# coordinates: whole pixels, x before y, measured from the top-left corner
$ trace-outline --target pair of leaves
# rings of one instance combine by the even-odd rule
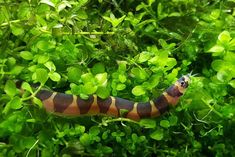
[[[110,17],[104,16],[102,16],[103,18],[111,23],[114,28],[116,27],[125,19],[126,15],[121,16],[123,17],[117,18],[115,17],[113,13],[112,14],[111,12]]]

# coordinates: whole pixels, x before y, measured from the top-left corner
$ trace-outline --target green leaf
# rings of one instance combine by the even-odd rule
[[[224,63],[224,61],[222,60],[214,60],[211,65],[214,70],[217,71],[219,71],[222,67],[223,69]]]
[[[15,96],[17,92],[17,89],[15,84],[12,80],[8,80],[5,85],[4,89],[5,93],[11,97]]]
[[[24,68],[25,67],[17,65],[13,67],[10,72],[11,74],[18,75],[21,73]]]
[[[20,55],[23,59],[28,60],[32,60],[33,58],[33,56],[31,52],[27,51],[24,51],[20,52]]]
[[[229,43],[229,45],[230,49],[235,50],[235,38],[233,38]]]
[[[25,148],[29,149],[34,145],[36,141],[34,137],[24,137],[23,139],[23,143]]]
[[[90,73],[86,73],[82,75],[81,74],[81,79],[83,83],[89,83],[94,81],[94,78],[92,74]]]
[[[51,61],[49,61],[44,64],[49,70],[50,71],[56,71],[56,68],[53,62]]]
[[[41,0],[40,3],[43,3],[55,8],[55,4],[50,0]]]
[[[121,74],[120,75],[119,73],[118,78],[121,83],[125,83],[126,81],[127,80],[125,75]]]
[[[235,80],[231,80],[229,83],[229,85],[231,85],[234,89],[235,87]]]
[[[102,152],[106,154],[110,154],[113,153],[113,149],[112,148],[107,146],[103,146],[102,148]]]
[[[230,34],[228,31],[224,31],[221,33],[220,34],[218,37],[218,39],[221,43],[225,44],[228,44],[229,42],[232,38],[231,39]]]
[[[225,70],[221,70],[219,71],[218,71],[217,75],[217,79],[221,81],[222,82],[226,82],[231,80],[232,78],[232,77],[229,72],[230,71]]]
[[[99,62],[99,63],[94,64],[94,65],[91,70],[93,74],[104,73],[105,72],[105,68],[104,64]]]
[[[110,94],[110,92],[107,88],[103,86],[99,86],[96,92],[97,96],[103,99],[107,98]]]
[[[170,126],[170,124],[168,120],[161,120],[160,122],[160,126],[164,127],[165,128],[169,128]]]
[[[150,59],[151,55],[149,52],[145,51],[141,53],[140,53],[138,57],[138,62],[141,63],[148,61]]]
[[[23,82],[22,87],[21,85],[22,89],[23,89],[30,92],[31,93],[33,93],[33,91],[29,83],[25,82]]]
[[[21,19],[26,19],[27,18],[28,19],[30,17],[31,13],[29,5],[26,3],[21,3],[21,5],[19,7],[17,16]]]
[[[55,72],[51,72],[47,75],[51,78],[50,79],[56,82],[60,81],[61,77],[59,73]]]
[[[151,6],[155,1],[156,0],[148,0],[148,5]]]
[[[163,8],[162,3],[159,3],[157,7],[158,18],[159,16],[160,18],[164,15],[162,14]]]
[[[8,105],[13,109],[18,109],[22,108],[22,102],[20,98],[16,96],[16,97],[13,98],[7,105]]]
[[[96,74],[95,77],[96,80],[98,84],[102,86],[106,86],[107,84],[107,73],[98,73],[100,74]]]
[[[71,83],[70,86],[72,94],[77,95],[81,94],[82,89],[82,85],[79,85],[79,86],[73,83]]]
[[[48,74],[47,70],[46,70],[42,68],[38,68],[40,69],[36,69],[35,76],[36,76],[35,79],[37,81],[41,83],[41,84],[45,84],[45,82],[46,82],[48,78]]]
[[[155,128],[156,126],[156,121],[151,119],[141,119],[139,123],[140,125],[146,128]]]
[[[77,15],[79,18],[84,20],[88,18],[88,16],[85,10],[79,9],[77,13],[79,15]]]
[[[89,146],[91,143],[91,139],[89,135],[90,134],[84,133],[79,139],[82,145],[87,146]]]
[[[49,56],[45,55],[39,55],[38,58],[38,63],[42,64],[46,63],[49,59]]]
[[[100,132],[100,130],[98,126],[92,126],[89,130],[89,134],[93,136],[95,136],[99,134]]]
[[[220,17],[221,11],[220,9],[214,9],[211,13],[210,15],[214,20],[219,18]]]
[[[169,122],[171,126],[175,126],[176,125],[178,120],[177,116],[170,116],[169,118]]]
[[[110,15],[110,17],[104,16],[102,16],[103,18],[111,23],[113,27],[116,27],[125,19],[126,15],[124,15],[121,17],[117,19],[112,12]]]
[[[81,69],[76,67],[71,67],[67,69],[68,73],[67,72],[68,80],[73,83],[77,83],[78,84],[81,77],[82,73]]]
[[[36,97],[33,97],[33,102],[41,108],[42,108],[43,104],[42,104],[41,100]]]
[[[47,51],[54,48],[55,47],[55,43],[51,41],[49,41],[46,39],[42,40],[41,40],[37,42],[36,47],[42,51]]]
[[[150,134],[150,136],[153,140],[154,139],[158,141],[162,140],[164,136],[163,131],[162,129],[159,129]]]
[[[214,45],[213,47],[208,50],[208,52],[214,52],[219,53],[224,51],[224,47],[219,45]]]
[[[119,64],[118,71],[121,72],[125,72],[126,71],[126,67],[127,63],[126,61],[118,61],[118,66]]]
[[[118,85],[117,83],[116,90],[120,91],[125,89],[126,87],[126,85],[124,84],[119,83]]]
[[[173,68],[177,63],[176,59],[174,58],[168,58],[167,61],[166,66],[167,64],[168,69],[167,67],[168,70]]]
[[[144,69],[142,69],[134,67],[134,68],[131,69],[131,73],[136,79],[145,80],[148,76],[148,75]]]
[[[82,91],[83,93],[88,95],[93,94],[96,92],[97,88],[97,86],[93,86],[95,85],[90,82],[87,83],[82,86]]]
[[[17,26],[11,25],[11,29],[13,34],[16,36],[22,35],[24,33],[24,29],[19,26]]]
[[[141,86],[138,85],[136,86],[132,89],[132,94],[134,94],[136,96],[140,96],[145,94],[145,89]]]
[[[59,3],[57,8],[58,12],[62,11],[63,10],[67,7],[71,8],[72,7],[70,3],[67,1],[63,1]]]
[[[86,100],[89,98],[89,95],[81,93],[79,96],[83,99]]]

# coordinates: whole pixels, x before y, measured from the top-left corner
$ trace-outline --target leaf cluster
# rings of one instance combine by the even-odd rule
[[[44,157],[55,156],[171,156],[233,156],[235,148],[235,96],[235,29],[235,14],[233,8],[235,4],[234,0],[225,1],[170,0],[127,1],[81,0],[77,1],[55,0],[34,0],[28,1],[0,0],[0,123],[0,156],[40,156]],[[41,88],[47,88],[60,92],[78,95],[84,99],[93,93],[104,99],[111,95],[131,100],[147,102],[153,98],[157,97],[179,77],[192,71],[199,74],[194,77],[187,91],[176,108],[156,119],[144,119],[138,122],[123,118],[115,118],[104,116],[89,116],[72,118],[60,117],[46,113],[42,108],[41,101],[34,96]]]

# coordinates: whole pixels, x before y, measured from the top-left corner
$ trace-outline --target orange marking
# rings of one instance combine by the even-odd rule
[[[115,105],[115,98],[111,96],[112,101],[108,111],[107,110],[107,114],[113,116],[118,117],[118,110],[116,106]]]
[[[43,101],[42,100],[43,105],[45,108],[47,112],[52,112],[53,114],[54,110],[54,104],[53,100],[56,94],[57,94],[55,91],[49,98]]]
[[[179,92],[183,94],[184,93],[186,89],[183,87],[181,87],[180,83],[177,81],[174,85],[178,87],[178,90],[181,91]]]
[[[134,106],[132,110],[128,113],[126,117],[130,119],[138,121],[140,118],[138,113],[137,112],[137,107],[138,103],[134,103]]]
[[[152,100],[150,101],[151,107],[151,117],[155,117],[160,116],[160,112],[159,111],[156,107],[153,101]]]
[[[68,115],[79,115],[80,114],[80,110],[79,109],[76,100],[77,102],[77,96],[73,95],[73,102],[64,110],[63,114]]]
[[[167,100],[169,104],[174,106],[178,103],[179,97],[173,97],[168,94],[165,92],[163,94]]]
[[[92,115],[101,113],[100,112],[100,111],[99,107],[97,103],[97,95],[93,95],[93,99],[94,97],[93,102],[87,114]]]

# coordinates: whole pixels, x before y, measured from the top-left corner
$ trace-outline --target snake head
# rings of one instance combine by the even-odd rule
[[[179,78],[177,81],[180,87],[186,89],[188,86],[190,82],[190,75],[188,74],[189,75],[185,75]]]
[[[191,81],[192,80],[190,78],[195,75],[192,75],[192,71],[191,73],[184,75],[177,80],[175,85],[177,86],[179,91],[182,93],[186,92],[185,91],[188,87]]]

